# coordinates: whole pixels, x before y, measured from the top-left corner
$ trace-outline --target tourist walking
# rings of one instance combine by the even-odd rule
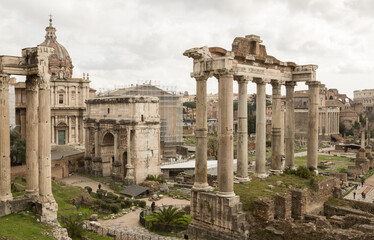
[[[153,201],[151,205],[151,209],[153,213],[155,209],[155,202]]]
[[[353,199],[355,199],[356,193],[357,192],[353,192]]]
[[[101,184],[99,183],[98,188],[100,191],[101,187]]]

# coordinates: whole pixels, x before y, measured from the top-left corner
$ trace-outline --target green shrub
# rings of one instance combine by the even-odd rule
[[[66,229],[67,229],[69,237],[74,238],[80,239],[84,230],[83,227],[83,220],[82,216],[78,215],[69,215],[71,216],[61,218],[61,221]]]
[[[108,210],[110,208],[110,204],[106,203],[107,202],[102,202],[100,206],[102,209]]]
[[[291,175],[296,175],[296,170],[294,169],[292,169],[288,167],[288,169],[287,167],[284,171],[284,174]]]
[[[88,186],[85,187],[85,188],[88,192],[90,195],[92,191],[92,188]]]
[[[110,199],[117,200],[118,198],[119,197],[111,192],[108,192],[106,196],[106,197]]]
[[[308,179],[310,179],[312,176],[312,174],[308,168],[304,166],[299,166],[296,171],[296,175],[303,178]]]
[[[128,200],[125,200],[121,202],[121,207],[124,208],[128,208],[132,206],[132,201]]]
[[[146,201],[142,200],[138,202],[138,206],[142,208],[145,208],[146,204]]]
[[[111,204],[110,207],[111,212],[115,214],[119,212],[119,208],[118,205],[114,204]]]

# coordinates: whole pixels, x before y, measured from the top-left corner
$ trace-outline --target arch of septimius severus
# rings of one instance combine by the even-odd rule
[[[256,97],[256,165],[254,177],[262,178],[267,176],[266,167],[266,84],[271,84],[272,88],[273,107],[272,112],[272,155],[271,172],[281,172],[281,166],[281,85],[285,85],[286,89],[285,151],[286,159],[286,167],[294,168],[294,142],[295,134],[294,101],[294,88],[297,82],[305,82],[309,88],[308,133],[307,167],[313,171],[317,171],[318,133],[318,111],[319,88],[320,82],[316,81],[316,73],[317,65],[298,65],[292,62],[283,62],[267,54],[265,46],[261,44],[260,37],[255,35],[234,38],[231,52],[219,47],[210,48],[206,47],[185,50],[184,55],[193,58],[193,71],[190,76],[196,79],[196,144],[196,155],[195,178],[193,189],[191,195],[191,215],[193,220],[189,228],[190,235],[211,239],[245,239],[248,224],[242,211],[239,197],[235,195],[233,185],[234,176],[233,165],[233,82],[237,80],[239,87],[239,120],[237,174],[236,178],[240,181],[248,181],[247,120],[247,85],[250,81],[256,84],[257,88]],[[207,180],[207,79],[213,76],[218,79],[219,105],[218,129],[219,133],[218,176],[219,189],[218,193],[212,192]]]
[[[0,216],[14,212],[21,203],[17,200],[12,201],[11,184],[10,140],[9,125],[9,83],[10,75],[22,75],[26,76],[26,95],[27,99],[26,112],[26,162],[27,170],[26,179],[27,185],[25,195],[25,201],[34,203],[41,217],[41,222],[47,222],[57,220],[57,205],[52,194],[51,171],[51,130],[50,86],[49,57],[55,49],[41,45],[31,48],[26,48],[22,50],[22,56],[0,56],[0,165]]]

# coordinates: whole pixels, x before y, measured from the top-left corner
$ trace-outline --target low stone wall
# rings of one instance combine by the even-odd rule
[[[15,199],[17,200],[7,201],[6,202],[0,201],[0,217],[21,211],[26,209],[31,208],[32,204],[33,204],[30,200],[26,199]]]
[[[83,227],[87,230],[95,233],[101,236],[106,237],[112,238],[116,240],[175,240],[180,238],[169,237],[165,237],[149,232],[146,228],[137,227],[121,226],[120,224],[107,227],[102,226],[98,223],[94,221],[88,222],[90,221],[85,221]]]
[[[322,181],[314,185],[314,192],[308,195],[306,212],[309,213],[313,213],[315,214],[322,213],[323,210],[323,206],[324,202],[328,200],[329,198],[333,196],[334,190],[337,187],[339,187],[340,181],[338,178],[333,177]]]
[[[374,203],[365,202],[361,201],[358,201],[346,199],[344,200],[353,208],[358,209],[365,212],[369,213],[374,214]]]
[[[370,213],[365,212],[360,210],[349,208],[351,207],[338,206],[334,206],[325,203],[324,206],[324,215],[329,218],[329,217],[336,216],[344,216],[349,215],[349,214],[362,216],[367,217],[374,217],[374,215]]]

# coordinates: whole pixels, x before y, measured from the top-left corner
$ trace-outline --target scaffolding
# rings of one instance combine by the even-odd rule
[[[166,86],[160,86],[158,82],[149,80],[147,81],[140,81],[136,84],[127,85],[110,92],[108,95],[113,96],[125,96],[129,95],[148,96],[155,96],[159,98],[159,103],[160,125],[160,140],[162,144],[162,154],[164,158],[176,157],[176,147],[183,145],[183,113],[182,94],[176,91],[176,87]]]

